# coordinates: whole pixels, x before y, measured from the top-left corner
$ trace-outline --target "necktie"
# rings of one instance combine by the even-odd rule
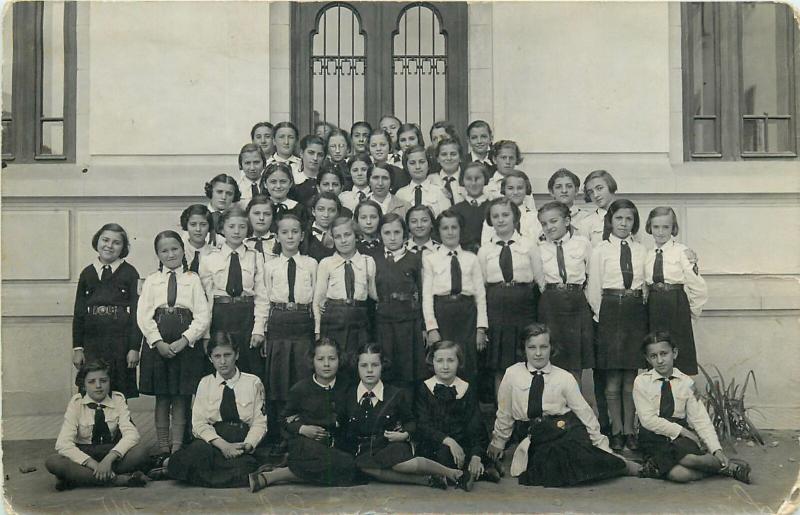
[[[358,192],[359,202],[365,200],[366,196],[365,192],[360,190]]]
[[[191,272],[198,273],[199,269],[200,259],[200,252],[196,251],[193,258],[189,268]]]
[[[312,225],[312,232],[321,242],[324,241],[324,237],[325,231],[320,228],[317,227]]]
[[[416,253],[418,253],[421,249],[422,248],[418,245],[415,244],[412,246],[412,250]]]
[[[567,282],[567,274],[563,249],[563,242],[561,241],[556,242],[557,250],[557,262],[559,273],[563,283],[566,284]]]
[[[502,247],[499,258],[499,263],[503,277],[505,283],[513,281],[513,259],[510,247],[514,240],[509,240],[508,242],[500,241],[496,243]]]
[[[434,387],[433,393],[435,398],[440,400],[447,401],[456,399],[457,395],[456,386],[447,386],[438,382]]]
[[[451,201],[451,203],[455,204],[455,198],[453,192],[451,183],[456,179],[453,177],[446,177],[445,180],[445,185],[444,187],[448,194],[448,196]]]
[[[344,267],[345,274],[345,284],[346,296],[347,300],[353,300],[354,296],[354,287],[355,279],[353,267],[351,261],[347,260]]]
[[[392,153],[392,158],[395,163],[400,162],[402,161],[401,157],[399,153],[394,153],[393,155]]]
[[[653,271],[653,283],[664,283],[663,260],[663,253],[661,249],[657,249],[656,254]]]
[[[414,199],[414,206],[418,206],[422,204],[422,189],[421,185],[417,185],[415,188]]]
[[[360,403],[362,408],[366,411],[370,411],[373,407],[372,400],[375,396],[374,392],[369,391],[363,395]]]
[[[108,283],[111,279],[112,274],[111,267],[110,265],[103,265],[102,269],[101,278],[101,282],[104,283]]]
[[[621,241],[621,245],[620,264],[624,287],[626,289],[630,289],[633,281],[633,269],[630,245],[625,241]]]
[[[462,288],[462,284],[461,271],[460,264],[457,258],[457,251],[452,251],[447,254],[451,257],[451,295],[457,295],[461,294]]]
[[[278,203],[274,205],[275,215],[275,219],[278,220],[282,215],[288,211],[288,207],[283,203]]]
[[[105,419],[104,411],[105,406],[101,404],[91,402],[86,405],[91,409],[95,410],[94,417],[94,425],[92,431],[92,444],[105,444],[112,443],[112,439],[109,427]]]
[[[252,239],[256,240],[255,241],[254,249],[258,252],[263,255],[264,254],[263,245],[263,240],[265,240],[261,237],[256,237]]]
[[[167,291],[167,303],[169,307],[174,307],[176,302],[177,296],[177,282],[176,275],[174,271],[170,271],[169,274],[168,284]]]
[[[255,183],[251,183],[251,193],[252,197],[259,195],[259,189],[257,184]]]
[[[236,397],[233,388],[227,385],[227,382],[223,381],[223,393],[219,409],[222,422],[241,422],[236,404]]]
[[[209,232],[209,242],[216,246],[217,242],[216,235],[220,232],[219,227],[221,216],[221,212],[216,211],[211,214],[211,222]]]
[[[392,252],[391,251],[387,251],[386,254],[386,260],[391,263],[394,263],[394,256]]]
[[[662,382],[661,389],[661,395],[659,409],[659,417],[666,418],[672,417],[674,415],[675,403],[670,381],[673,377],[672,375],[668,378],[659,378]]]
[[[543,412],[543,407],[542,403],[544,388],[544,375],[541,370],[537,370],[531,373],[532,377],[528,400],[528,408],[527,412],[529,421],[542,416]]]
[[[290,257],[288,261],[287,271],[288,285],[289,292],[288,297],[289,302],[295,302],[295,293],[294,293],[296,278],[296,263],[293,257]]]
[[[238,297],[243,293],[242,276],[242,272],[237,252],[231,252],[226,288],[226,292],[232,297]]]
[[[474,207],[478,206],[478,204],[477,200],[474,199],[470,201],[470,205]]]

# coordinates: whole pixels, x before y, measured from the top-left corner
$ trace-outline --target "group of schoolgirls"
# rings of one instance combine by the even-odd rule
[[[253,492],[282,481],[344,486],[372,479],[470,490],[475,479],[498,481],[502,468],[496,466],[509,443],[518,442],[510,472],[524,485],[564,486],[626,474],[689,481],[717,472],[749,482],[749,465],[724,455],[702,404],[694,397],[691,375],[697,373],[691,318],[700,314],[707,293],[692,251],[672,238],[679,232],[675,212],[666,206],[652,210],[644,227],[656,242],[653,250],[639,242],[639,214],[632,201],[616,198],[617,184],[607,171],[590,172],[582,184],[591,212],[575,206],[581,180],[567,169],[558,170],[547,183],[553,201],[535,210],[529,177],[518,169],[522,154],[514,141],[492,142],[491,127],[481,120],[468,126],[470,151],[465,158],[455,128],[439,121],[431,129],[432,146],[425,149],[420,128],[388,116],[375,131],[365,121],[354,124],[350,133],[324,123],[299,141],[299,158],[295,152],[298,130],[289,122],[256,124],[239,155],[240,178],[220,173],[204,186],[209,205],[191,204],[179,217],[183,232],[161,231],[154,240],[160,270],[147,277],[138,295],[136,269],[124,260],[129,248],[128,234],[117,224],[105,224],[91,240],[99,258],[80,273],[72,334],[80,393],[71,399],[49,470],[58,477],[57,487],[110,484],[143,485],[146,458],[124,401],[141,393],[156,396],[155,421],[158,450],[151,478],[167,477],[208,487],[249,486]],[[582,369],[593,368],[598,415],[587,404],[579,388]],[[259,452],[268,439],[280,453],[288,449],[288,467],[265,465]],[[497,403],[495,426],[490,439],[481,422],[478,400]],[[624,446],[644,452],[644,466],[620,457]],[[633,421],[638,410],[640,427],[638,442]],[[636,376],[646,362],[653,369]]]

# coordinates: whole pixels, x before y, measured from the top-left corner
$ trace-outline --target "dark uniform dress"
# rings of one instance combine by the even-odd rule
[[[478,250],[481,245],[481,235],[488,205],[486,201],[480,202],[476,205],[471,204],[472,199],[468,198],[452,206],[453,210],[461,214],[464,218],[465,223],[460,234],[460,244],[464,249],[477,254]]]
[[[277,221],[283,216],[287,214],[291,214],[297,217],[301,223],[301,227],[305,227],[307,225],[310,218],[308,210],[303,203],[297,201],[293,206],[289,207],[292,202],[283,201],[285,202],[274,203],[274,214],[272,223],[270,229],[271,233],[277,233]],[[295,200],[291,196],[288,200]]]
[[[295,384],[289,392],[288,401],[282,416],[285,429],[288,434],[288,466],[292,473],[301,479],[310,483],[327,486],[349,486],[357,483],[355,461],[354,456],[341,448],[345,444],[343,431],[345,420],[348,386],[342,378],[338,378],[331,387],[323,387],[312,378],[307,378]],[[330,435],[328,439],[319,441],[308,438],[298,433],[302,425],[312,425],[324,428]]]
[[[389,469],[414,457],[410,442],[390,442],[384,435],[384,431],[404,431],[413,436],[416,427],[409,398],[405,390],[384,384],[382,400],[373,405],[369,398],[359,398],[359,387],[352,388],[348,391],[346,406],[346,448],[356,455],[355,465],[360,469]],[[375,394],[376,387],[371,393]]]
[[[123,260],[106,282],[102,282],[93,264],[88,266],[80,273],[75,299],[73,325],[73,348],[82,346],[86,363],[102,358],[111,364],[111,389],[122,393],[127,398],[138,397],[135,368],[127,368],[127,355],[130,350],[140,351],[142,336],[136,321],[136,312],[138,300],[137,293],[139,274],[133,266]]]
[[[296,201],[307,209],[311,200],[317,193],[317,180],[314,178],[309,178],[307,177],[305,181],[299,184],[295,184],[291,189],[288,197]]]
[[[335,252],[335,248],[325,246],[321,240],[314,234],[313,230],[310,226],[304,237],[302,253],[311,257],[318,262],[327,257],[332,256]]]
[[[414,438],[418,443],[417,454],[431,459],[449,468],[456,468],[450,448],[442,443],[446,437],[453,438],[462,448],[465,454],[464,467],[468,466],[472,457],[477,456],[485,463],[487,463],[485,452],[489,443],[489,437],[481,417],[476,389],[464,382],[467,389],[463,396],[457,398],[456,386],[448,386],[437,383],[434,377],[418,385],[415,400],[415,414],[417,418],[417,431]],[[433,392],[428,386],[433,385]]]
[[[369,240],[369,241],[360,239],[357,243],[357,249],[359,253],[370,256],[374,258],[384,253],[384,247],[382,242],[379,238],[374,240]]]

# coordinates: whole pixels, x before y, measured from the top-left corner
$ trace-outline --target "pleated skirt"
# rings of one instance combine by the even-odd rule
[[[547,289],[541,296],[538,307],[539,321],[546,324],[550,332],[550,342],[558,347],[558,353],[550,359],[554,365],[567,370],[578,370],[591,368],[595,367],[594,334],[591,311],[583,291],[557,290]]]
[[[263,381],[266,387],[268,400],[287,401],[290,388],[300,380],[311,377],[313,370],[308,356],[314,340],[314,323],[313,316],[307,311],[289,311],[273,309],[270,313],[266,338],[266,355]]]
[[[641,350],[642,341],[648,330],[648,321],[647,308],[643,303],[641,297],[627,296],[603,295],[601,305],[598,328],[598,342],[596,354],[596,368],[604,370],[618,370],[623,369],[632,370],[643,368],[645,363]]]
[[[689,375],[696,375],[698,372],[695,342],[692,329],[691,314],[688,298],[684,290],[662,290],[652,289],[649,294],[648,300],[649,326],[649,331],[668,331],[679,352],[674,364],[679,370]]]
[[[513,286],[489,285],[486,289],[486,297],[488,321],[488,344],[487,369],[497,372],[502,372],[510,366],[524,359],[521,337],[525,327],[536,320],[537,288],[532,284],[511,285]]]

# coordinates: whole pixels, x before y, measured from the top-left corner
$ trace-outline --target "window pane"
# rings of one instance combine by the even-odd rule
[[[717,108],[717,62],[716,7],[713,3],[692,3],[687,7],[692,54],[691,58],[692,68],[691,73],[694,115],[718,115]]]
[[[765,118],[752,118],[743,120],[743,133],[742,138],[743,152],[748,153],[782,153],[793,152],[790,122],[788,118],[775,119]]]
[[[43,2],[42,37],[42,108],[41,117],[63,117],[64,97],[64,60],[65,56],[64,41],[64,4],[60,2]]]
[[[695,155],[704,154],[715,154],[719,153],[717,145],[717,125],[716,120],[702,119],[695,119],[693,131],[693,152]]]
[[[39,155],[46,155],[59,156],[64,155],[64,149],[63,145],[64,141],[63,126],[63,121],[42,122],[42,147]]]

